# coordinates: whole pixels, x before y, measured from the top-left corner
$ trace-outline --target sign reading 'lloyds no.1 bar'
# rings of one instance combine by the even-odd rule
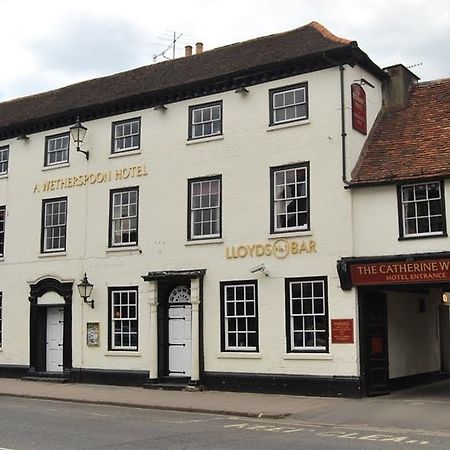
[[[434,283],[439,282],[450,282],[450,259],[441,259],[439,260],[426,260],[395,262],[387,262],[360,264],[351,264],[351,278],[353,286],[392,284]]]

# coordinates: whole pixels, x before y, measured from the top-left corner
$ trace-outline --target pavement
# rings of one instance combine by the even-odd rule
[[[176,391],[145,389],[137,387],[68,383],[56,383],[0,378],[0,396],[7,396],[66,401],[71,402],[110,405],[163,410],[194,412],[272,419],[289,420],[312,423],[367,426],[395,430],[428,430],[450,436],[450,379],[417,388],[397,392],[387,396],[357,399],[333,398],[210,391]]]

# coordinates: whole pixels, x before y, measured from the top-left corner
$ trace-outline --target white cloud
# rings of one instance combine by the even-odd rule
[[[448,56],[448,43],[450,39],[450,5],[448,0],[385,0],[357,2],[350,0],[277,0],[214,0],[174,0],[167,2],[140,0],[78,0],[74,3],[55,0],[42,0],[35,2],[24,0],[0,0],[1,17],[0,40],[3,44],[0,77],[0,100],[55,88],[77,81],[129,69],[152,62],[152,55],[161,52],[170,42],[171,30],[184,34],[178,45],[178,54],[182,53],[183,44],[203,41],[207,49],[294,28],[315,20],[320,22],[336,35],[358,41],[360,47],[381,67],[400,62],[406,65],[421,63],[414,71],[424,79],[450,76],[450,60]]]

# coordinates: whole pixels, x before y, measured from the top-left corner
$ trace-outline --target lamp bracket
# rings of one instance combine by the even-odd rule
[[[94,308],[94,299],[87,300],[87,298],[83,298],[85,304],[89,304],[90,305],[93,310]]]
[[[86,151],[82,150],[78,145],[77,147],[77,152],[81,152],[81,153],[85,154],[86,158],[86,160],[89,160],[89,151]]]

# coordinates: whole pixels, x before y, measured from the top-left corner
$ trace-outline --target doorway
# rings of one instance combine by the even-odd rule
[[[387,301],[386,294],[380,291],[364,289],[360,289],[359,305],[360,307],[360,325],[361,337],[360,341],[361,369],[361,376],[366,395],[369,396],[384,395],[389,393],[389,367],[387,321]]]
[[[191,377],[192,361],[192,322],[191,320],[192,308],[190,296],[190,280],[160,281],[158,286],[160,308],[158,308],[159,377],[164,377],[188,379]]]
[[[64,323],[64,307],[47,307],[46,334],[46,372],[63,372],[63,345],[64,339],[63,340]]]
[[[191,373],[191,336],[192,332],[191,325],[191,308],[189,288],[183,284],[174,288],[170,294],[168,300],[168,375],[178,377],[190,377]]]
[[[30,306],[30,359],[29,374],[48,374],[56,376],[69,376],[72,368],[72,290],[73,282],[63,282],[54,278],[46,277],[30,285],[30,294],[29,298]]]

